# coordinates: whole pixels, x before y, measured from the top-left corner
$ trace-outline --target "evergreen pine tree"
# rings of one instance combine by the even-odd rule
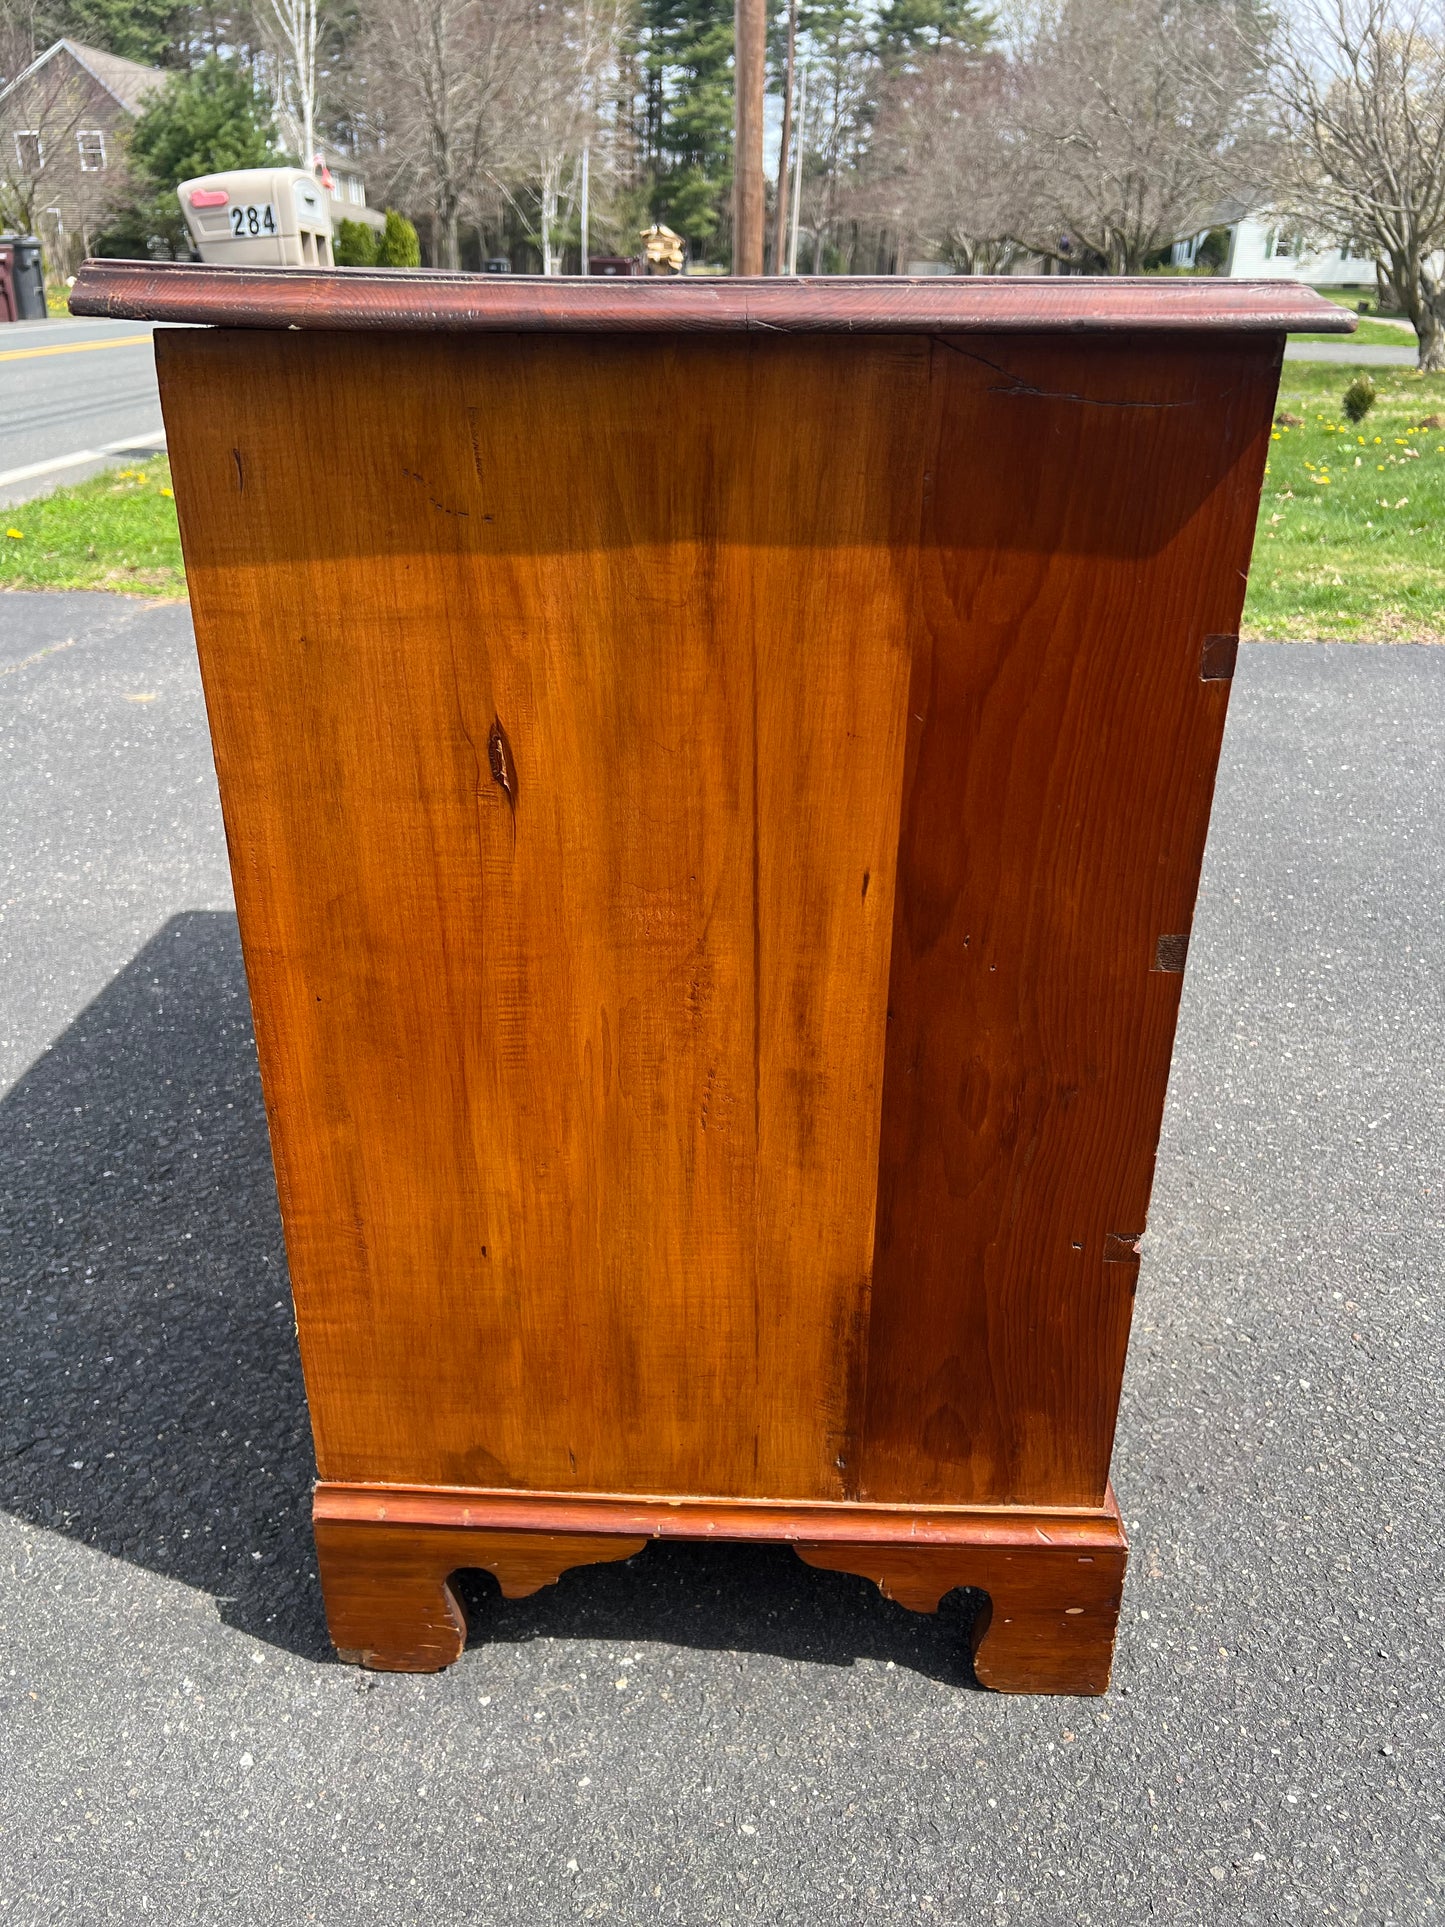
[[[270,112],[242,71],[212,56],[190,72],[174,74],[162,90],[152,95],[130,133],[129,154],[133,166],[155,193],[173,190],[181,180],[208,173],[280,164],[282,158],[274,148]]]
[[[695,254],[704,254],[719,233],[731,188],[734,104],[732,64],[734,0],[641,0],[639,21],[646,106],[644,121],[646,157],[652,177],[651,212],[690,241]]]
[[[164,66],[172,59],[182,9],[175,0],[63,0],[44,9],[37,24],[46,43],[61,36],[149,65]]]

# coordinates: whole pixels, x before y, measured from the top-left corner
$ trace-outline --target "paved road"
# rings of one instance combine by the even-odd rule
[[[1410,344],[1399,347],[1383,344],[1355,344],[1348,340],[1320,342],[1291,341],[1286,345],[1285,360],[1294,360],[1339,363],[1361,366],[1416,366],[1419,354],[1412,338]]]
[[[122,462],[164,444],[149,324],[58,318],[0,326],[0,506],[23,500],[80,479],[110,463]]]
[[[0,1920],[385,1927],[576,1922],[1154,1927],[1164,1924],[1420,1927],[1445,1906],[1441,1781],[1445,1712],[1441,1271],[1445,1271],[1445,649],[1259,645],[1242,650],[1186,993],[1115,1469],[1135,1545],[1113,1693],[1104,1702],[1008,1700],[973,1691],[959,1665],[964,1607],[917,1620],[858,1580],[807,1570],[782,1549],[653,1547],[632,1565],[583,1569],[537,1599],[503,1605],[483,1580],[472,1590],[477,1643],[439,1679],[361,1676],[328,1657],[304,1519],[310,1460],[265,1132],[186,610],[94,597],[0,597],[0,1021],[0,1162],[5,1200],[0,1273]]]

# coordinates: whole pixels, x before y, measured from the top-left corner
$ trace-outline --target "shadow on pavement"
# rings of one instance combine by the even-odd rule
[[[329,1659],[307,1513],[314,1466],[239,942],[231,913],[195,912],[173,917],[0,1103],[0,1318],[0,1506],[24,1519],[215,1595],[225,1623],[310,1659]],[[657,1544],[629,1563],[578,1569],[532,1599],[505,1603],[483,1573],[459,1581],[476,1637],[498,1642],[578,1637],[756,1652],[837,1666],[865,1656],[958,1684],[971,1678],[966,1637],[974,1596],[956,1593],[933,1618],[886,1603],[868,1581],[806,1568],[786,1547]]]

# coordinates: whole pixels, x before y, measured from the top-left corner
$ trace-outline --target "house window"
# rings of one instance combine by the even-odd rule
[[[106,164],[104,135],[101,130],[79,131],[76,137],[82,172],[104,171]]]
[[[348,202],[355,205],[365,206],[364,184],[359,176],[348,176],[346,182],[346,193]]]
[[[39,131],[18,131],[14,137],[19,169],[22,175],[33,175],[42,170],[44,164],[43,145]]]

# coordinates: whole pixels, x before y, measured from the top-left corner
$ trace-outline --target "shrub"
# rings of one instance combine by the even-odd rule
[[[419,237],[413,224],[395,210],[387,209],[385,219],[385,227],[374,258],[375,265],[383,267],[416,268],[420,266],[421,260]]]
[[[376,264],[382,237],[367,224],[344,218],[338,222],[333,239],[333,257],[337,266],[371,266]]]
[[[115,204],[99,233],[91,233],[91,252],[102,258],[183,259],[192,256],[192,244],[174,191],[181,180],[208,173],[274,165],[282,160],[272,141],[270,103],[254,89],[246,72],[213,56],[191,71],[171,73],[161,87],[152,89],[127,141],[132,188],[128,196]]]
[[[1375,403],[1377,396],[1376,387],[1369,375],[1361,371],[1349,384],[1342,399],[1343,411],[1350,421],[1357,424],[1363,420]]]

